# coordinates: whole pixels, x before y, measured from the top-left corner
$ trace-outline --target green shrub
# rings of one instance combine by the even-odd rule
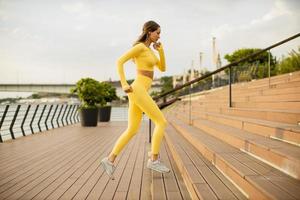
[[[105,92],[104,85],[97,81],[91,78],[82,78],[77,82],[75,87],[70,90],[72,94],[77,94],[82,104],[81,103],[80,109],[85,108],[97,108],[97,104],[105,104]]]
[[[99,83],[103,86],[104,92],[104,101],[100,103],[100,105],[101,107],[106,105],[109,102],[113,102],[111,101],[119,99],[116,93],[116,88],[114,88],[110,83],[104,82]]]

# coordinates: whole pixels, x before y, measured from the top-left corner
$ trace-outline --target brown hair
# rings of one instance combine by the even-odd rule
[[[142,33],[137,40],[133,45],[134,46],[139,43],[141,42],[145,42],[146,41],[148,37],[148,33],[151,32],[153,32],[157,30],[160,26],[159,24],[153,21],[147,21],[143,26],[143,31]]]

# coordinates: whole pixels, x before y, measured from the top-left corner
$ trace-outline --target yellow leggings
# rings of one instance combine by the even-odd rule
[[[158,154],[159,152],[161,142],[164,135],[164,131],[167,124],[167,122],[163,114],[155,102],[148,93],[148,91],[151,86],[152,80],[148,77],[138,74],[137,77],[131,85],[133,92],[127,93],[129,101],[128,120],[128,127],[118,139],[112,151],[113,155],[118,155],[124,147],[129,141],[137,132],[140,126],[142,118],[143,111],[155,124],[152,140],[151,148],[152,154]]]

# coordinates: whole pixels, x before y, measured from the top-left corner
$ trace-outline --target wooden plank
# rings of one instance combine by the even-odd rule
[[[88,163],[84,164],[89,166],[85,167],[81,167],[77,172],[77,174],[73,175],[73,177],[78,179],[70,186],[68,190],[64,192],[64,194],[59,198],[64,199],[72,199],[80,189],[95,172],[97,170],[101,167],[100,164],[101,159],[109,154],[117,138],[118,137],[113,137],[109,142],[109,146],[103,147],[105,146],[102,146],[101,151],[98,152],[105,151],[99,155],[97,154],[98,155],[94,158],[92,163]],[[120,136],[116,135],[114,136],[118,136],[119,137]],[[117,130],[116,128],[115,132]]]
[[[166,146],[164,142],[164,140],[161,145],[161,148],[160,153],[162,162],[171,170],[170,173],[167,173],[163,174],[163,176],[167,199],[171,199],[169,200],[176,199],[182,199],[180,188],[176,180],[173,169],[166,151]]]
[[[28,165],[30,163],[36,163],[36,161],[41,161],[41,159],[45,158],[50,155],[53,155],[53,153],[57,153],[61,147],[66,147],[64,148],[72,147],[72,144],[68,137],[61,136],[61,138],[59,139],[48,139],[49,141],[39,141],[40,138],[36,139],[34,139],[34,137],[29,138],[25,138],[31,141],[29,145],[31,149],[27,156],[23,154],[22,148],[12,156],[12,161],[4,161],[9,163],[10,164],[5,166],[5,164],[1,165],[3,167],[0,171],[0,173],[1,177],[10,176],[8,175],[13,174],[17,171],[24,168],[24,165]],[[76,137],[77,140],[89,140],[85,138],[89,135],[88,133],[86,137],[80,137],[80,139]],[[11,147],[3,149],[4,153],[6,151],[11,151],[9,150],[13,147]],[[13,144],[17,146],[16,148],[21,148],[18,146],[23,146],[21,143],[19,144]],[[24,152],[26,152],[26,147],[26,143],[24,148]],[[3,178],[0,182],[0,186],[2,184]],[[54,132],[54,129],[53,132],[57,133],[56,128]],[[61,140],[63,144],[59,145]],[[50,144],[51,146],[47,145]],[[2,155],[2,150],[1,153]]]
[[[289,194],[288,193],[281,190],[265,178],[261,176],[246,176],[245,179],[257,186],[261,191],[265,191],[272,199],[296,199]]]
[[[166,200],[167,199],[165,186],[164,184],[163,175],[160,173],[149,169],[147,169],[151,171],[152,177],[151,190],[152,200],[161,199],[163,200],[164,199]]]
[[[36,140],[43,141],[49,140],[50,143],[53,139],[56,140],[62,136],[65,138],[69,137],[70,140],[72,138],[70,134],[69,135],[68,130],[75,129],[78,127],[78,124],[74,124],[66,127],[62,127],[59,129],[52,129],[47,131],[47,135],[46,132],[35,133],[35,134],[28,135],[25,137],[21,137],[17,138],[14,140],[8,140],[1,143],[0,148],[1,153],[0,156],[1,159],[5,158],[7,154],[11,160],[13,158],[9,156],[12,154],[17,154],[18,152],[26,150],[26,151],[22,153],[27,153],[27,151],[33,152],[32,148],[30,148],[30,145],[34,143],[39,144]],[[51,135],[50,139],[48,134],[52,134]],[[65,134],[64,131],[68,131]],[[45,144],[43,145],[48,145],[46,144]],[[42,147],[42,145],[39,146]],[[6,150],[11,150],[9,151]]]
[[[76,147],[69,151],[66,151],[65,153],[58,156],[54,156],[53,155],[54,159],[48,157],[48,160],[43,163],[39,166],[35,168],[33,168],[18,176],[8,183],[5,184],[1,189],[13,186],[13,187],[0,194],[1,198],[11,194],[17,192],[15,191],[21,188],[22,188],[26,185],[31,182],[38,177],[42,175],[48,171],[52,169],[53,170],[55,166],[60,166],[60,168],[63,163],[72,162],[76,162],[76,156],[80,155],[83,152],[90,148],[90,146],[95,146],[100,139],[101,141],[101,138],[97,140],[89,140],[89,142],[88,143],[78,144]],[[74,153],[74,149],[75,151],[77,153]]]
[[[192,199],[199,199],[198,196],[195,191],[193,185],[190,180],[190,178],[187,172],[179,155],[178,155],[176,146],[174,145],[175,143],[171,141],[172,134],[172,127],[168,127],[166,130],[165,138],[166,142],[174,160],[185,183],[187,189]]]
[[[140,199],[140,190],[142,183],[143,167],[144,163],[145,147],[147,141],[145,135],[146,137],[145,131],[142,131],[140,134],[142,135],[141,142],[142,140],[142,144],[140,148],[137,156],[136,161],[133,172],[131,181],[129,187],[127,197],[127,199],[134,200]],[[116,195],[115,198],[116,199],[117,199]]]
[[[296,198],[300,195],[300,181],[295,179],[293,180],[285,174],[276,170],[273,168],[263,163],[253,159],[248,155],[244,154],[239,154],[241,155],[232,155],[235,159],[241,162],[248,167],[255,171],[259,174],[263,176],[267,179],[273,184],[284,190],[292,196]]]
[[[126,165],[121,179],[117,187],[116,192],[117,197],[115,196],[114,195],[113,199],[126,199],[127,195],[127,190],[128,192],[129,186],[131,181],[134,168],[137,163],[135,162],[140,162],[142,161],[137,161],[137,156],[140,150],[141,149],[142,149],[143,142],[142,137],[143,139],[143,133],[139,133],[136,137],[137,137],[138,143],[135,145],[130,157]]]
[[[128,150],[123,153],[125,154],[124,156],[116,168],[115,173],[114,171],[115,180],[107,182],[107,184],[102,193],[100,193],[102,186],[99,185],[100,187],[95,186],[95,187],[92,194],[96,195],[100,194],[99,198],[102,199],[113,199],[113,196],[122,178],[126,164],[127,164],[129,159],[132,154],[133,150],[134,152],[134,147],[136,147],[138,143],[138,141],[137,137],[136,137],[132,139],[128,145],[130,145]],[[89,195],[87,199],[94,199],[95,196]]]
[[[180,189],[180,191],[181,195],[184,200],[190,200],[191,198],[189,194],[183,179],[177,166],[175,162],[174,163],[174,158],[171,153],[169,148],[168,148],[167,144],[165,144],[166,148],[167,155],[169,158],[170,164],[172,167],[173,172],[174,170],[174,175],[177,183]]]
[[[42,191],[47,191],[46,187],[51,187],[56,188],[52,186],[61,178],[61,185],[59,185],[60,190],[59,191],[63,192],[63,188],[70,190],[62,195],[67,196],[71,196],[76,192],[72,186],[74,186],[74,184],[86,170],[87,167],[91,167],[89,166],[93,164],[95,169],[99,163],[94,161],[100,156],[98,155],[102,155],[107,148],[107,147],[112,145],[111,140],[111,138],[106,138],[110,140],[104,140],[92,149],[85,152],[89,152],[86,155],[82,154],[76,157],[76,159],[80,159],[75,163],[68,163],[64,165],[58,169],[54,168],[50,170],[34,181],[35,182],[40,179],[42,179],[36,185],[32,187],[32,189],[21,197],[23,199],[30,199],[34,197],[43,193]],[[56,193],[57,197],[61,195],[61,193]],[[41,178],[45,175],[46,178],[43,179]],[[63,175],[67,178],[63,179],[62,179]],[[49,171],[53,171],[52,175]],[[71,174],[68,178],[67,174]],[[73,189],[73,193],[69,192]],[[76,171],[72,170],[74,167]],[[99,147],[103,147],[100,150]],[[79,185],[77,183],[77,188]]]
[[[152,175],[151,191],[152,199],[152,200],[159,199],[167,199],[162,175],[161,173],[153,171],[151,171]]]
[[[88,195],[89,196],[91,192],[95,190],[94,188],[98,185],[101,185],[101,183],[104,188],[109,180],[109,179],[108,175],[104,172],[103,168],[99,165],[98,165],[97,169],[93,172],[84,184],[85,185],[82,185],[73,198],[75,200],[77,200],[86,199]],[[115,166],[118,166],[119,163],[122,159],[125,154],[123,153],[129,150],[128,149],[130,145],[130,143],[127,145],[126,145],[122,151],[118,156],[115,162]],[[113,146],[110,146],[112,147],[107,149],[106,155],[110,152]]]
[[[141,191],[141,195],[140,199],[144,200],[142,199],[148,200],[152,199],[151,193],[152,175],[151,171],[147,168],[148,154],[148,153],[151,149],[151,147],[149,143],[147,142],[145,143],[144,152],[144,156],[143,173],[142,180]]]
[[[211,189],[208,184],[204,183],[200,184],[201,183],[197,183],[192,185],[194,186],[196,192],[200,199],[207,200],[205,199],[209,200],[218,199],[217,197]]]

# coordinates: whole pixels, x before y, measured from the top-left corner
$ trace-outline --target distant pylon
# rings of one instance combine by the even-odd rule
[[[191,65],[190,79],[190,81],[194,79],[195,78],[194,69],[194,60],[192,60]],[[193,88],[193,84],[192,83],[191,88]]]
[[[203,65],[202,67],[203,59],[203,52],[200,52],[199,55],[199,72],[201,72]]]

